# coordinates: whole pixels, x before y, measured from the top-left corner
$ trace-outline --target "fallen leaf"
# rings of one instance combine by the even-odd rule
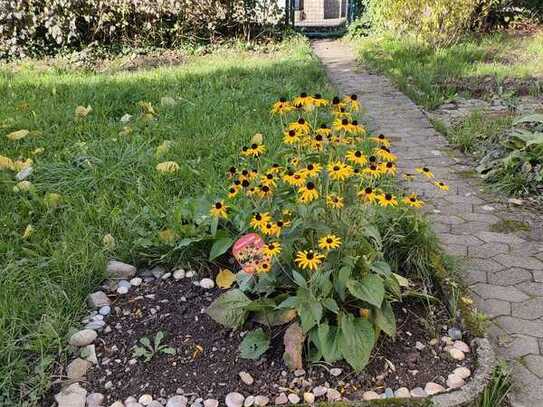
[[[25,192],[30,190],[32,187],[32,183],[29,181],[23,180],[25,181],[18,182],[15,188],[16,190],[16,192],[21,191]]]
[[[236,277],[234,273],[231,271],[227,269],[221,269],[221,271],[217,274],[216,279],[216,283],[219,288],[226,289],[230,288],[235,281],[236,281]]]
[[[6,169],[13,170],[15,165],[13,161],[8,157],[0,155],[0,169]]]
[[[110,234],[105,234],[107,235],[104,235],[102,242],[105,249],[110,251],[114,250],[115,246],[115,241],[114,237]]]
[[[26,137],[30,132],[29,130],[20,130],[10,133],[6,136],[9,140],[14,141],[20,140]]]
[[[31,224],[27,225],[23,233],[22,238],[26,240],[26,239],[30,238],[33,232],[33,228]]]
[[[155,157],[160,158],[166,154],[170,149],[173,145],[173,142],[170,140],[165,140],[156,148]]]
[[[77,106],[75,110],[75,118],[77,119],[81,119],[86,117],[92,110],[91,106],[83,107],[85,106]]]
[[[169,96],[166,96],[161,98],[161,105],[165,107],[171,107],[176,105],[177,103],[175,99]]]
[[[176,162],[172,161],[167,161],[165,162],[160,163],[156,166],[156,170],[162,173],[174,173],[178,171],[179,170],[179,166]]]
[[[176,240],[177,238],[176,232],[171,229],[165,229],[159,232],[159,239],[163,242],[171,242]]]
[[[259,144],[259,145],[263,143],[263,135],[261,133],[257,133],[252,137],[251,142],[251,144]]]

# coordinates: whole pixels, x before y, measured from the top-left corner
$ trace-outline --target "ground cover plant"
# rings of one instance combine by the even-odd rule
[[[359,38],[353,40],[360,53],[360,61],[367,66],[385,74],[395,81],[399,88],[417,103],[428,109],[433,109],[459,95],[489,98],[493,95],[512,94],[522,95],[531,94],[536,95],[541,93],[541,80],[543,76],[543,34],[537,31],[533,33],[500,33],[480,36],[460,41],[447,47],[434,48],[408,36],[401,38],[388,35],[379,35]]]
[[[324,74],[304,41],[294,40],[284,44],[274,53],[261,55],[236,51],[187,60],[185,65],[131,73],[100,74],[62,69],[3,66],[0,71],[0,92],[3,102],[0,108],[1,201],[0,253],[2,274],[0,285],[0,404],[15,405],[19,399],[30,400],[37,397],[49,379],[48,374],[54,355],[63,348],[65,334],[80,313],[86,297],[103,279],[106,258],[115,257],[128,261],[175,263],[182,260],[183,246],[170,241],[172,225],[178,225],[182,216],[181,197],[200,194],[214,188],[218,174],[224,170],[226,159],[236,153],[248,132],[266,131],[277,125],[269,116],[269,105],[281,94],[315,86],[326,90]],[[15,177],[22,168],[32,168],[32,173]],[[169,160],[177,163],[157,166]]]
[[[421,208],[425,203],[413,192],[404,195],[394,180],[397,176],[396,155],[390,150],[391,142],[385,135],[370,135],[355,117],[361,105],[356,95],[326,99],[319,93],[313,96],[303,93],[290,101],[283,97],[273,105],[272,112],[279,116],[283,130],[282,144],[278,146],[277,137],[258,133],[240,150],[241,160],[233,165],[226,174],[229,179],[226,196],[207,204],[206,198],[189,202],[194,213],[191,221],[214,236],[210,260],[222,255],[233,245],[232,253],[243,267],[235,276],[229,271],[222,271],[228,287],[236,281],[239,288],[233,288],[214,301],[207,312],[217,322],[234,329],[243,326],[249,313],[256,313],[256,318],[273,326],[296,320],[284,333],[285,361],[293,370],[303,368],[302,347],[307,346],[306,357],[331,363],[344,359],[356,370],[364,369],[381,331],[394,338],[396,326],[392,303],[402,300],[402,287],[409,289],[408,279],[391,269],[384,256],[379,213],[387,213],[398,220],[407,217],[413,208]],[[269,347],[270,338],[260,328],[247,334],[240,347],[242,353],[257,358]],[[417,168],[417,174],[446,192],[447,185],[434,178],[430,168]],[[234,243],[239,234],[245,235]]]

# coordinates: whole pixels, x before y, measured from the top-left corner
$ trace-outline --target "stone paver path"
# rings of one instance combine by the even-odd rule
[[[513,369],[514,389],[512,396],[514,406],[543,406],[543,230],[541,217],[511,206],[504,200],[482,191],[479,180],[466,175],[471,168],[465,164],[463,159],[447,146],[446,140],[436,132],[422,111],[406,96],[399,91],[383,76],[371,74],[358,67],[353,50],[339,41],[321,40],[313,42],[314,53],[321,59],[330,79],[340,92],[347,94],[357,93],[367,111],[371,128],[394,139],[393,147],[399,154],[399,167],[408,172],[414,172],[416,167],[428,166],[437,178],[450,186],[449,192],[443,192],[426,182],[414,182],[412,188],[428,201],[427,209],[442,243],[449,253],[464,257],[466,265],[465,275],[480,309],[493,320],[488,333],[500,356],[512,362]],[[521,221],[530,225],[530,230],[502,233],[498,230],[505,220]]]

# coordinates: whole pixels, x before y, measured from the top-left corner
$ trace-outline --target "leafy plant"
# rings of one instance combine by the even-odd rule
[[[140,338],[139,341],[140,345],[135,345],[133,355],[134,358],[138,358],[142,357],[146,363],[148,362],[156,356],[157,354],[162,353],[170,355],[174,355],[177,351],[175,349],[166,345],[162,344],[162,340],[164,339],[165,335],[163,331],[158,331],[152,343],[149,338],[145,337]]]
[[[270,345],[270,337],[266,334],[262,328],[259,328],[246,334],[244,338],[239,347],[241,357],[247,359],[257,359],[266,352]]]
[[[208,203],[209,216],[218,222],[218,230],[227,230],[244,236],[234,244],[232,252],[243,268],[236,275],[237,286],[213,301],[207,313],[219,323],[234,329],[240,328],[248,317],[259,323],[269,326],[293,321],[289,330],[295,340],[290,340],[285,359],[289,366],[299,366],[300,355],[295,352],[301,335],[310,359],[331,362],[344,359],[356,370],[363,369],[381,332],[392,337],[396,334],[396,322],[392,305],[402,299],[402,289],[409,285],[405,277],[393,272],[383,254],[385,243],[381,232],[383,219],[409,219],[412,215],[411,207],[421,207],[424,203],[414,194],[401,194],[396,185],[396,156],[390,150],[390,140],[383,136],[372,136],[354,118],[359,106],[356,96],[327,100],[318,95],[313,97],[303,94],[291,101],[281,100],[274,104],[273,112],[279,116],[283,130],[283,145],[271,140],[266,144],[262,135],[255,135],[248,146],[242,149],[240,161],[228,171],[228,197]],[[244,357],[258,358],[268,348],[264,331],[257,330],[248,335],[240,348]],[[425,262],[417,257],[434,254],[430,249],[428,253],[411,253],[412,263]],[[429,169],[420,168],[421,176],[430,181]],[[446,188],[444,184],[433,181],[437,187]]]

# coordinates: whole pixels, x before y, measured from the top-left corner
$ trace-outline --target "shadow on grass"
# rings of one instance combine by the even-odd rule
[[[145,248],[157,246],[159,255],[170,250],[157,239],[158,232],[165,228],[173,228],[181,222],[180,200],[190,195],[216,194],[223,185],[223,173],[235,162],[238,150],[257,132],[263,132],[268,143],[278,140],[279,127],[269,114],[270,105],[282,95],[293,96],[303,90],[331,95],[322,70],[305,45],[298,44],[292,49],[264,58],[211,56],[181,67],[105,76],[79,73],[0,73],[0,92],[3,102],[0,108],[0,154],[13,158],[28,158],[36,148],[46,149],[42,155],[34,156],[33,191],[13,193],[15,183],[12,173],[0,171],[1,218],[0,241],[1,275],[0,284],[0,406],[36,402],[50,382],[53,361],[66,346],[66,336],[70,327],[78,327],[86,297],[103,281],[106,258],[113,257],[135,263],[146,255]],[[176,175],[161,176],[154,168],[159,161],[177,161],[181,168]],[[156,119],[143,124],[138,101],[152,102],[158,112]],[[18,129],[37,130],[25,139],[14,142],[6,140],[5,134]],[[74,120],[74,110],[77,105],[91,106],[94,110],[85,120]],[[119,135],[124,126],[119,119],[127,113],[133,115],[130,134]],[[155,149],[165,140],[173,140],[173,147],[159,158]],[[59,207],[48,205],[44,196],[52,192],[62,195]],[[115,249],[108,253],[101,240],[109,233],[115,237]],[[175,97],[176,106],[160,107],[162,96]],[[31,224],[34,233],[24,240],[21,233]]]

